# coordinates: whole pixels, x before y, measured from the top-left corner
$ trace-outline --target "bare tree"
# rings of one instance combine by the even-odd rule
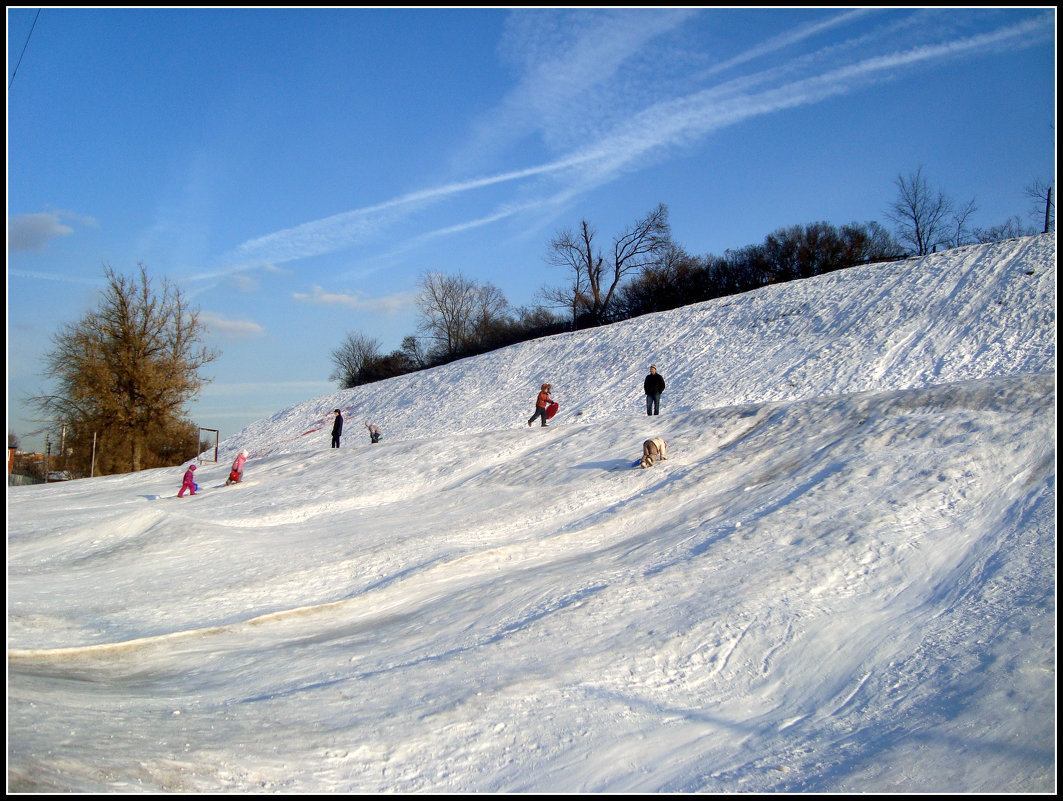
[[[612,282],[602,304],[603,312],[608,309],[617,286],[626,275],[639,272],[658,261],[668,250],[671,244],[671,235],[667,207],[663,204],[659,204],[656,208],[614,239],[614,253]]]
[[[897,177],[898,196],[886,212],[888,217],[896,223],[898,238],[913,247],[916,255],[922,256],[932,252],[938,247],[959,244],[958,238],[966,233],[966,221],[976,208],[973,200],[957,213],[952,200],[942,192],[932,190],[923,175],[921,167],[907,177],[901,175]]]
[[[853,222],[842,226],[841,235],[845,241],[845,261],[843,266],[848,266],[878,261],[887,261],[903,256],[903,250],[892,234],[877,222],[869,221],[865,223]]]
[[[968,227],[969,220],[978,209],[973,198],[964,207],[956,209],[951,218],[951,236],[945,245],[949,247],[957,247],[974,242],[972,230]]]
[[[349,332],[340,346],[333,350],[331,356],[335,368],[328,379],[338,381],[341,388],[351,388],[365,383],[363,374],[370,363],[379,358],[381,344],[379,340],[367,336],[359,332]]]
[[[429,366],[430,362],[430,357],[420,338],[414,335],[408,335],[402,340],[400,351],[405,358],[412,369],[417,370],[423,369]]]
[[[471,339],[473,343],[480,345],[488,344],[509,321],[509,304],[501,290],[490,282],[485,282],[476,286],[472,302],[471,329]]]
[[[428,335],[436,344],[435,350],[445,358],[455,356],[466,350],[486,343],[496,328],[506,323],[508,304],[500,290],[489,282],[479,283],[462,275],[449,276],[429,271],[423,275],[417,303],[420,314],[419,331]]]
[[[1001,224],[987,228],[974,228],[973,235],[977,243],[987,243],[1036,234],[1036,230],[1024,225],[1020,217],[1015,215]]]
[[[65,324],[53,338],[55,348],[44,356],[44,374],[55,382],[55,393],[31,398],[48,421],[59,421],[84,435],[95,430],[107,435],[129,455],[126,469],[139,470],[169,458],[158,451],[173,447],[172,431],[183,441],[190,425],[183,417],[184,407],[207,382],[198,372],[204,365],[217,359],[217,352],[200,345],[203,334],[197,311],[190,308],[181,291],[163,279],[161,292],[157,294],[142,264],[138,279],[117,274],[109,267],[105,267],[106,284],[99,307],[74,324]],[[185,443],[181,442],[175,462],[184,458]],[[145,465],[146,451],[150,446],[152,453]]]
[[[1052,230],[1054,218],[1053,186],[1039,179],[1025,189],[1027,196],[1037,204],[1030,214],[1039,221],[1043,218],[1042,232],[1047,233]]]
[[[461,276],[448,276],[441,273],[428,272],[423,275],[417,302],[420,318],[418,330],[428,335],[436,344],[435,349],[447,355],[455,354],[466,340],[473,299],[473,282]]]
[[[617,290],[625,277],[638,274],[647,267],[658,262],[667,251],[671,243],[667,207],[660,203],[656,208],[616,236],[613,241],[612,263],[607,266],[601,253],[594,243],[596,232],[586,220],[582,220],[578,234],[568,230],[560,231],[551,241],[545,260],[552,265],[566,268],[569,273],[569,283],[563,287],[542,289],[543,298],[560,306],[571,308],[574,319],[585,313],[595,325],[606,321]]]
[[[574,323],[582,311],[592,308],[591,288],[596,280],[600,281],[603,258],[593,242],[597,232],[583,219],[578,235],[569,230],[559,231],[551,241],[545,260],[550,264],[567,269],[570,276],[569,285],[561,287],[544,287],[540,292],[544,300],[559,307],[569,309]]]

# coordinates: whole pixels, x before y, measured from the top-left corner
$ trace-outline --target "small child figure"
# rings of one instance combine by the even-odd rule
[[[196,493],[197,487],[193,479],[195,469],[197,465],[193,464],[188,467],[184,475],[182,486],[178,493],[178,498],[183,497],[183,494],[187,489],[193,497]]]
[[[643,447],[643,455],[639,465],[644,469],[653,466],[655,462],[666,460],[667,444],[663,439],[659,438],[650,439],[645,441]]]
[[[535,410],[531,418],[527,421],[530,428],[532,426],[536,418],[541,418],[541,427],[547,427],[547,407],[554,402],[550,395],[551,385],[547,383],[541,384],[541,391],[538,393]]]
[[[369,421],[365,421],[365,425],[369,432],[371,439],[371,443],[375,444],[379,442],[381,438],[381,431],[375,424],[371,424]]]
[[[233,463],[229,476],[226,481],[226,485],[228,486],[234,483],[239,483],[242,479],[244,464],[248,457],[248,453],[245,449],[240,452]]]

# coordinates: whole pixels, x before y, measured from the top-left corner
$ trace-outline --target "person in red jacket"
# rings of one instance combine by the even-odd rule
[[[532,417],[527,421],[530,428],[537,417],[541,417],[541,426],[547,427],[546,408],[552,401],[550,394],[551,385],[547,383],[543,383],[536,400],[536,407]]]

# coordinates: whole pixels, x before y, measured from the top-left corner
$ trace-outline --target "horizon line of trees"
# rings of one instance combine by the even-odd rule
[[[662,203],[613,237],[610,249],[603,254],[595,228],[584,218],[576,230],[560,230],[551,240],[543,260],[567,273],[566,283],[541,288],[535,306],[512,308],[494,284],[428,271],[422,274],[417,301],[419,317],[417,333],[405,336],[399,349],[382,354],[380,340],[352,331],[332,353],[334,369],[328,378],[346,389],[429,368],[543,336],[622,321],[637,316],[742,293],[771,284],[806,278],[858,265],[923,256],[944,248],[995,241],[1039,233],[1016,216],[992,228],[971,228],[968,224],[977,207],[973,199],[959,206],[946,193],[932,189],[920,168],[895,180],[899,192],[885,214],[897,226],[895,235],[874,221],[837,226],[825,221],[781,227],[760,242],[717,255],[693,256],[672,240],[667,207]],[[1026,188],[1026,195],[1044,207],[1044,230],[1048,232],[1055,217],[1051,186],[1038,181]]]
[[[511,309],[498,287],[463,276],[424,272],[418,293],[419,333],[406,336],[397,350],[382,354],[380,340],[357,331],[349,333],[331,355],[334,368],[329,377],[347,389],[440,365],[543,336],[610,324],[641,315],[746,292],[763,286],[817,275],[858,264],[902,258],[901,252],[887,232],[876,223],[851,223],[839,228],[825,222],[779,228],[759,244],[725,252],[724,256],[693,256],[666,237],[667,209],[663,204],[615,239],[609,264],[595,246],[596,231],[584,220],[577,233],[563,232],[553,239],[546,260],[569,271],[568,284],[540,289],[540,298],[551,303]],[[652,243],[640,250],[632,245],[641,230]]]

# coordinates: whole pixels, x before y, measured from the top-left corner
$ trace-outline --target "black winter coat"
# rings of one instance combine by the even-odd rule
[[[646,376],[644,383],[644,388],[646,395],[663,393],[665,386],[665,382],[662,376],[658,373],[651,373]]]

